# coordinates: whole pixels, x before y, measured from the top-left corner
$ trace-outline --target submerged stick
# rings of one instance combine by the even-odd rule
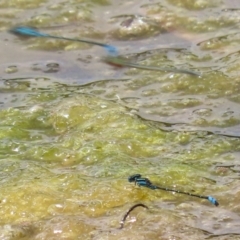
[[[130,62],[123,58],[118,56],[107,56],[102,60],[109,64],[118,67],[126,67],[135,68],[152,71],[161,71],[170,72],[187,74],[197,76],[201,76],[201,74],[200,73],[189,70],[182,69],[164,68],[152,66],[148,66],[132,63],[134,62]]]
[[[122,219],[120,223],[121,224],[119,229],[122,229],[124,226],[125,221],[128,216],[135,208],[139,207],[143,207],[147,209],[149,208],[145,205],[141,203],[137,204],[136,204],[129,209],[126,213]]]

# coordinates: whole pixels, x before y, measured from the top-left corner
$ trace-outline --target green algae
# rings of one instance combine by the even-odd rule
[[[9,8],[13,7],[21,9],[30,9],[34,8],[32,9],[39,7],[48,0],[38,0],[34,1],[28,0],[14,1],[16,0],[11,0],[9,1],[1,1],[0,6],[2,8]]]
[[[88,216],[96,216],[98,211],[103,212],[112,207],[124,204],[128,200],[127,193],[121,195],[127,183],[127,176],[136,172],[148,174],[156,174],[160,176],[152,178],[157,182],[171,185],[177,183],[194,187],[199,178],[192,171],[198,164],[186,167],[183,163],[207,159],[201,162],[202,174],[206,171],[211,163],[207,160],[218,154],[222,154],[226,152],[239,150],[239,140],[213,136],[200,140],[196,134],[167,133],[149,125],[129,112],[129,110],[113,102],[84,94],[64,99],[49,101],[41,108],[33,111],[28,107],[16,110],[12,109],[1,111],[2,124],[1,129],[3,139],[13,142],[18,142],[18,146],[1,143],[0,150],[8,152],[8,161],[2,159],[2,166],[10,161],[18,172],[13,179],[2,183],[1,199],[5,199],[5,207],[1,207],[2,222],[20,221],[22,212],[27,212],[32,215],[23,218],[28,221],[50,216],[47,210],[49,206],[60,201],[66,201],[70,198],[74,202],[96,199],[102,203],[101,207],[95,206],[96,214],[87,213],[88,203],[84,209],[74,210],[76,215],[84,210]],[[10,132],[2,132],[6,127],[13,123],[16,128],[12,128]],[[143,198],[150,200],[157,197],[150,194]],[[4,173],[14,171],[6,167]],[[10,207],[14,209],[13,215],[9,211]],[[15,204],[13,199],[22,199]],[[166,193],[157,196],[158,200]],[[39,134],[43,137],[35,137]],[[58,173],[54,174],[55,168]],[[24,135],[18,132],[23,131]],[[24,166],[19,168],[19,164]],[[147,190],[142,191],[146,194]]]
[[[0,144],[1,156],[1,190],[0,194],[2,222],[4,236],[12,232],[17,236],[24,236],[28,239],[38,239],[42,236],[68,236],[71,240],[80,235],[90,237],[91,233],[96,237],[99,233],[93,230],[96,226],[108,232],[110,228],[117,228],[124,205],[138,201],[143,201],[149,204],[159,202],[166,203],[171,202],[177,205],[185,201],[186,197],[144,189],[139,189],[127,182],[127,177],[134,173],[140,173],[150,178],[154,183],[165,186],[173,186],[189,191],[195,189],[199,194],[204,193],[216,196],[220,203],[224,202],[223,192],[227,188],[220,185],[216,187],[217,175],[211,168],[219,162],[217,158],[226,153],[239,151],[239,139],[192,133],[163,132],[158,125],[141,119],[134,114],[131,110],[114,101],[104,99],[88,94],[79,93],[78,88],[74,94],[71,87],[60,88],[52,86],[48,90],[49,98],[45,98],[44,90],[36,89],[31,95],[27,95],[25,100],[26,106],[18,109],[12,108],[1,110],[1,126],[2,140]],[[163,222],[157,209],[157,221],[155,214],[143,213],[145,221]],[[169,223],[174,224],[177,220],[171,217],[172,211],[168,210],[167,214]],[[151,237],[155,234],[149,226],[145,235]],[[187,198],[192,203],[197,206],[198,200]],[[138,218],[138,224],[143,224],[144,219]],[[59,228],[59,235],[53,230]],[[11,131],[3,131],[12,126]],[[203,206],[208,204],[201,200]],[[86,91],[87,87],[79,89]],[[204,211],[210,211],[208,206]],[[67,96],[68,90],[71,96]],[[65,96],[60,97],[64,92]]]
[[[200,0],[192,0],[194,1],[188,0],[183,1],[175,0],[168,0],[169,3],[174,6],[182,7],[186,9],[193,10],[199,10],[208,8],[215,7],[219,6],[221,4],[221,0],[212,1]]]
[[[204,147],[194,133],[184,139],[179,134],[165,133],[160,131],[131,115],[123,108],[114,103],[91,97],[79,96],[58,102],[58,108],[48,106],[48,116],[50,125],[55,129],[54,137],[59,135],[58,140],[52,141],[50,146],[45,146],[47,154],[37,150],[45,145],[46,140],[36,142],[19,137],[19,141],[29,142],[29,146],[25,151],[19,148],[17,157],[10,153],[16,160],[11,160],[10,156],[5,160],[1,161],[2,171],[6,176],[2,179],[1,204],[2,223],[15,222],[15,225],[22,222],[28,223],[30,230],[26,230],[28,237],[35,233],[31,229],[36,229],[44,234],[48,232],[47,228],[51,228],[48,223],[39,222],[39,219],[53,217],[58,214],[72,228],[66,230],[60,219],[56,220],[62,232],[71,235],[73,239],[79,234],[88,234],[92,227],[83,219],[100,217],[112,208],[131,202],[142,200],[147,201],[164,201],[177,200],[175,196],[164,193],[151,193],[144,188],[140,191],[127,183],[127,176],[132,173],[139,172],[147,174],[153,181],[159,184],[170,185],[178,183],[179,186],[187,185],[189,189],[196,188],[203,191],[202,183],[197,184],[201,175],[206,175],[206,170],[210,164],[209,158],[230,150],[237,150],[239,145],[238,140],[233,140],[230,144],[229,139],[223,138],[217,142],[217,137],[206,138]],[[201,162],[201,172],[198,168],[199,177],[195,175],[193,169],[197,169],[190,165],[182,165],[181,161],[189,160],[206,159],[204,168],[204,161]],[[76,154],[75,160],[71,160],[72,155],[64,156],[65,148]],[[196,150],[190,153],[184,151],[184,145]],[[174,158],[171,145],[176,144],[174,149],[179,152]],[[19,111],[19,116],[32,115],[26,111]],[[213,186],[207,182],[207,191],[213,191]],[[162,153],[169,158],[165,161],[156,160],[163,158]],[[135,149],[130,149],[135,141],[139,141]],[[155,159],[148,149],[155,151]],[[122,148],[121,143],[122,139],[127,148]],[[74,220],[69,219],[68,214],[75,216]],[[65,121],[60,120],[58,116],[65,116]],[[79,221],[87,226],[84,230],[79,226],[84,226]],[[182,196],[177,201],[185,201]],[[31,124],[23,128],[32,128]],[[81,118],[79,111],[84,113]],[[59,120],[62,124],[59,130]],[[75,114],[79,119],[73,118]],[[97,111],[100,107],[104,110]],[[48,158],[48,162],[42,162]],[[22,200],[16,202],[16,198]],[[117,222],[113,225],[117,228]],[[177,159],[178,164],[174,163]],[[51,149],[55,148],[57,152]]]
[[[112,37],[121,40],[131,40],[145,38],[158,35],[159,33],[163,33],[166,32],[164,28],[157,22],[153,19],[141,16],[133,15],[124,15],[122,16],[120,15],[111,20],[112,24],[113,22],[115,23],[121,19],[122,21],[119,22],[119,27],[111,32]]]
[[[165,28],[171,30],[178,30],[182,31],[186,30],[194,32],[209,32],[217,30],[217,29],[221,31],[223,27],[234,26],[238,21],[237,17],[233,17],[231,13],[221,14],[215,16],[211,15],[212,10],[212,9],[221,7],[221,1],[207,1],[203,0],[189,1],[169,0],[167,4],[160,3],[146,4],[142,6],[146,11],[148,16],[151,16]],[[201,11],[201,15],[196,17],[195,11],[200,11]],[[207,15],[208,12],[210,15]],[[201,10],[206,10],[202,11]]]
[[[237,105],[232,106],[232,110],[229,110],[228,105],[239,101],[239,81],[237,74],[238,61],[233,60],[239,54],[235,53],[226,56],[221,59],[222,68],[217,71],[211,71],[205,67],[201,77],[193,77],[185,75],[177,74],[154,72],[150,74],[148,71],[142,71],[134,69],[126,70],[126,75],[131,79],[128,81],[121,81],[95,83],[87,85],[83,92],[90,92],[105,98],[113,100],[117,98],[125,105],[138,111],[140,115],[147,119],[173,123],[188,123],[193,126],[204,127],[216,127],[220,128],[236,126],[239,124]],[[197,57],[191,58],[194,55],[183,49],[170,49],[169,51],[163,50],[148,51],[132,55],[128,58],[137,58],[141,64],[148,65],[165,66],[167,67],[171,65],[175,58],[177,58],[180,66],[188,69],[192,66],[196,66],[201,62],[207,65],[214,64],[212,60],[198,59]],[[207,109],[212,109],[205,115],[200,114]],[[183,121],[178,120],[182,113]],[[230,60],[234,64],[227,66]]]

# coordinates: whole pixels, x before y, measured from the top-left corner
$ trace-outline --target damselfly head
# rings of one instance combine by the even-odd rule
[[[128,177],[128,179],[129,182],[136,182],[137,179],[141,178],[141,175],[139,174],[135,174]]]
[[[46,34],[40,33],[36,28],[25,26],[19,26],[15,27],[9,30],[9,32],[18,36],[33,37],[45,37],[48,35]]]

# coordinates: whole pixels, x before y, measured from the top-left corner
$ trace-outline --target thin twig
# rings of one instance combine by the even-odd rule
[[[120,223],[121,224],[119,229],[122,229],[124,226],[125,221],[128,216],[135,208],[139,207],[143,207],[147,209],[149,208],[145,205],[141,203],[137,203],[139,204],[136,204],[129,209],[122,219]]]

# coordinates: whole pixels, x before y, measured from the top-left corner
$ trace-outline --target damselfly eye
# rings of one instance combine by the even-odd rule
[[[135,175],[131,175],[128,179],[129,182],[134,182],[139,178],[141,178],[141,175],[139,174],[133,174]]]

